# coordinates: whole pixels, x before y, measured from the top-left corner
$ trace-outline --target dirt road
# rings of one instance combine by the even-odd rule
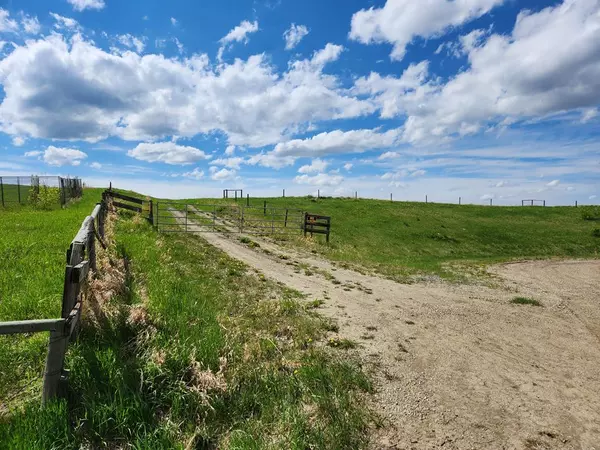
[[[600,261],[528,262],[495,266],[489,270],[498,278],[499,288],[441,283],[406,285],[340,268],[309,254],[291,253],[266,240],[251,237],[261,245],[257,249],[239,242],[240,234],[200,233],[212,244],[263,273],[267,277],[305,293],[309,299],[326,299],[321,313],[338,320],[341,336],[361,342],[359,353],[373,373],[378,386],[373,405],[385,419],[385,427],[374,432],[372,448],[423,449],[600,449]],[[510,304],[510,299],[517,295],[531,296],[542,302],[542,307]]]

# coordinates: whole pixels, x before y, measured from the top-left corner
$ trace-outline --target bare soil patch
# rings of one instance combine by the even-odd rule
[[[356,350],[376,379],[377,391],[373,399],[374,407],[384,419],[383,428],[374,431],[372,448],[423,449],[600,449],[600,261],[538,261],[499,265],[490,268],[498,287],[450,284],[438,281],[408,285],[338,267],[313,255],[284,250],[268,240],[251,237],[259,246],[240,243],[239,234],[201,233],[209,242],[268,277],[306,294],[308,300],[322,299],[318,306],[320,312],[338,321],[339,331],[331,337],[354,340],[360,344]],[[516,295],[540,300],[542,307],[510,303]]]

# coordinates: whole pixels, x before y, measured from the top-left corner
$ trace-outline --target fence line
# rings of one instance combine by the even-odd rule
[[[53,204],[59,204],[64,207],[71,199],[82,197],[83,192],[83,184],[81,179],[77,178],[67,178],[52,176],[33,176],[0,176],[0,204],[3,208],[10,204],[18,204],[18,205],[43,203],[48,205]]]
[[[42,404],[60,395],[60,387],[67,382],[67,373],[64,368],[65,355],[69,343],[77,339],[80,326],[81,312],[83,300],[83,289],[86,284],[89,271],[97,271],[95,244],[97,240],[105,249],[104,238],[104,227],[107,209],[107,202],[103,201],[95,206],[90,216],[86,217],[67,251],[67,263],[65,271],[61,313],[61,318],[51,319],[26,320],[7,322],[0,322],[0,335],[29,333],[36,332],[50,332],[46,362],[43,378]]]

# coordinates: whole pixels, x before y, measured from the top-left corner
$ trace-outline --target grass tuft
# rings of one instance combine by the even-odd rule
[[[514,297],[510,302],[514,304],[525,305],[542,306],[542,303],[532,298],[524,297]]]

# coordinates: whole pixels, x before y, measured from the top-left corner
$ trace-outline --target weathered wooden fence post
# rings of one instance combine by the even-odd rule
[[[153,202],[151,198],[149,201],[149,215],[148,220],[152,226],[154,226],[153,207]]]
[[[393,202],[392,192],[391,194],[390,192],[390,201]]]
[[[575,204],[575,208],[579,207],[578,206],[578,202],[576,199]]]
[[[285,216],[284,227],[287,227],[288,217],[288,210],[286,207]]]
[[[285,189],[283,189],[283,198],[285,198]]]
[[[263,208],[263,210],[264,208],[263,215],[266,216],[266,212],[267,202],[265,199]]]
[[[245,206],[250,206],[250,203],[249,194],[247,194],[247,205]]]
[[[492,200],[490,197],[489,201],[490,199],[490,206],[492,206]]]
[[[425,203],[428,203],[428,197],[426,194]]]
[[[458,204],[461,205],[461,197],[459,197],[459,199]]]
[[[59,386],[63,372],[64,362],[68,339],[67,327],[63,326],[56,330],[50,332],[48,351],[47,355],[43,381],[42,403],[45,404],[50,400],[58,396]]]

